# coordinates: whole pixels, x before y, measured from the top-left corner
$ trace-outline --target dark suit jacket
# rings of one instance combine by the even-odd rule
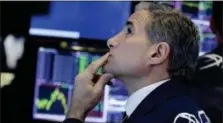
[[[223,100],[223,79],[222,75],[223,71],[223,65],[222,61],[223,55],[223,44],[219,44],[216,49],[204,55],[199,57],[198,62],[197,69],[196,69],[194,77],[189,81],[185,81],[186,85],[191,88],[190,91],[193,95],[202,109],[204,109],[206,113],[209,117],[213,123],[223,123],[223,104],[222,106]]]
[[[223,79],[222,75],[223,69],[223,64],[222,60],[223,56],[223,43],[217,46],[217,48],[210,52],[204,55],[200,56],[198,60],[198,64],[196,69],[194,77],[192,80],[193,81],[188,81],[188,84],[195,87],[200,88],[223,88]]]
[[[190,95],[185,87],[179,84],[181,80],[177,79],[173,79],[163,84],[157,88],[146,97],[140,104],[128,119],[123,122],[126,123],[187,123],[190,121],[195,121],[192,123],[208,123],[209,119],[201,108],[198,106],[193,98],[188,95]],[[76,119],[67,119],[63,122],[66,123],[82,123]]]

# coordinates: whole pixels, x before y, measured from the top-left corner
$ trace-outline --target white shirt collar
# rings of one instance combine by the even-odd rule
[[[125,107],[127,116],[130,117],[130,116],[137,107],[143,100],[143,99],[148,95],[154,90],[161,85],[169,80],[170,79],[165,79],[167,80],[163,80],[147,86],[140,89],[132,94],[129,98],[127,102]]]

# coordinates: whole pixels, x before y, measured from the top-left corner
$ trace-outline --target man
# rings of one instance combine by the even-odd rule
[[[223,66],[222,61],[223,63],[222,45],[223,41],[222,32],[223,25],[222,27],[222,11],[223,2],[221,1],[214,1],[213,3],[212,12],[212,16],[210,20],[210,26],[213,32],[216,36],[217,47],[212,51],[198,58],[198,63],[194,78],[193,77],[192,81],[187,81],[187,83],[185,83],[191,87],[194,87],[194,91],[191,91],[195,97],[199,105],[202,107],[213,123],[222,123],[223,121],[223,117],[222,112],[223,114],[222,101],[223,87],[222,82]],[[196,91],[199,90],[200,92]]]
[[[126,105],[126,116],[123,120],[124,123],[186,123],[190,122],[195,123],[211,123],[203,110],[195,103],[194,99],[187,95],[187,91],[181,83],[185,78],[189,77],[192,73],[196,65],[196,61],[199,50],[199,37],[198,32],[194,24],[187,18],[181,14],[165,6],[153,3],[149,3],[147,9],[140,10],[131,15],[124,29],[120,33],[108,40],[108,47],[110,48],[110,52],[92,64],[82,73],[77,76],[75,82],[75,87],[72,99],[72,103],[64,123],[83,123],[87,114],[98,102],[105,86],[109,81],[110,79],[115,78],[123,81],[128,91],[130,97]],[[96,72],[102,65],[104,72],[96,83],[92,81]]]
[[[222,8],[223,2],[219,1],[214,1],[216,2],[213,2],[212,16],[210,22],[210,26],[212,30],[212,31],[216,36],[217,47],[212,51],[200,57],[199,60],[196,73],[197,75],[195,76],[198,81],[195,83],[191,83],[195,85],[193,86],[199,87],[214,88],[218,88],[222,87],[222,70],[223,68],[222,63],[223,59],[222,48],[223,38],[222,27],[223,29],[222,22]]]

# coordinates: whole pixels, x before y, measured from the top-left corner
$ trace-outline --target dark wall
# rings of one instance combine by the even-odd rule
[[[32,105],[34,85],[34,79],[35,75],[33,71],[35,71],[35,66],[34,66],[36,58],[36,54],[37,46],[34,42],[30,41],[29,34],[28,36],[29,31],[30,19],[33,14],[45,14],[48,12],[49,2],[1,2],[1,28],[0,32],[2,40],[1,43],[1,72],[13,72],[16,76],[11,85],[4,87],[1,91],[1,119],[2,123],[26,122],[33,122],[32,117]],[[8,34],[12,34],[17,37],[22,36],[26,38],[25,43],[25,48],[23,56],[18,62],[16,70],[11,70],[6,66],[5,57],[6,59],[3,45],[4,39]]]

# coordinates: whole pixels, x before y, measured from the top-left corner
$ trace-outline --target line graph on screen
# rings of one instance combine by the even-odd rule
[[[62,114],[66,114],[68,110],[68,105],[67,107],[68,99],[68,88],[64,88],[53,86],[47,86],[41,85],[39,89],[40,89],[38,97],[36,100],[36,104],[37,110],[39,113],[45,113]]]
[[[212,2],[202,2],[198,3],[200,2],[185,1],[183,3],[184,6],[191,7],[199,8],[201,10],[207,10],[212,8]]]

